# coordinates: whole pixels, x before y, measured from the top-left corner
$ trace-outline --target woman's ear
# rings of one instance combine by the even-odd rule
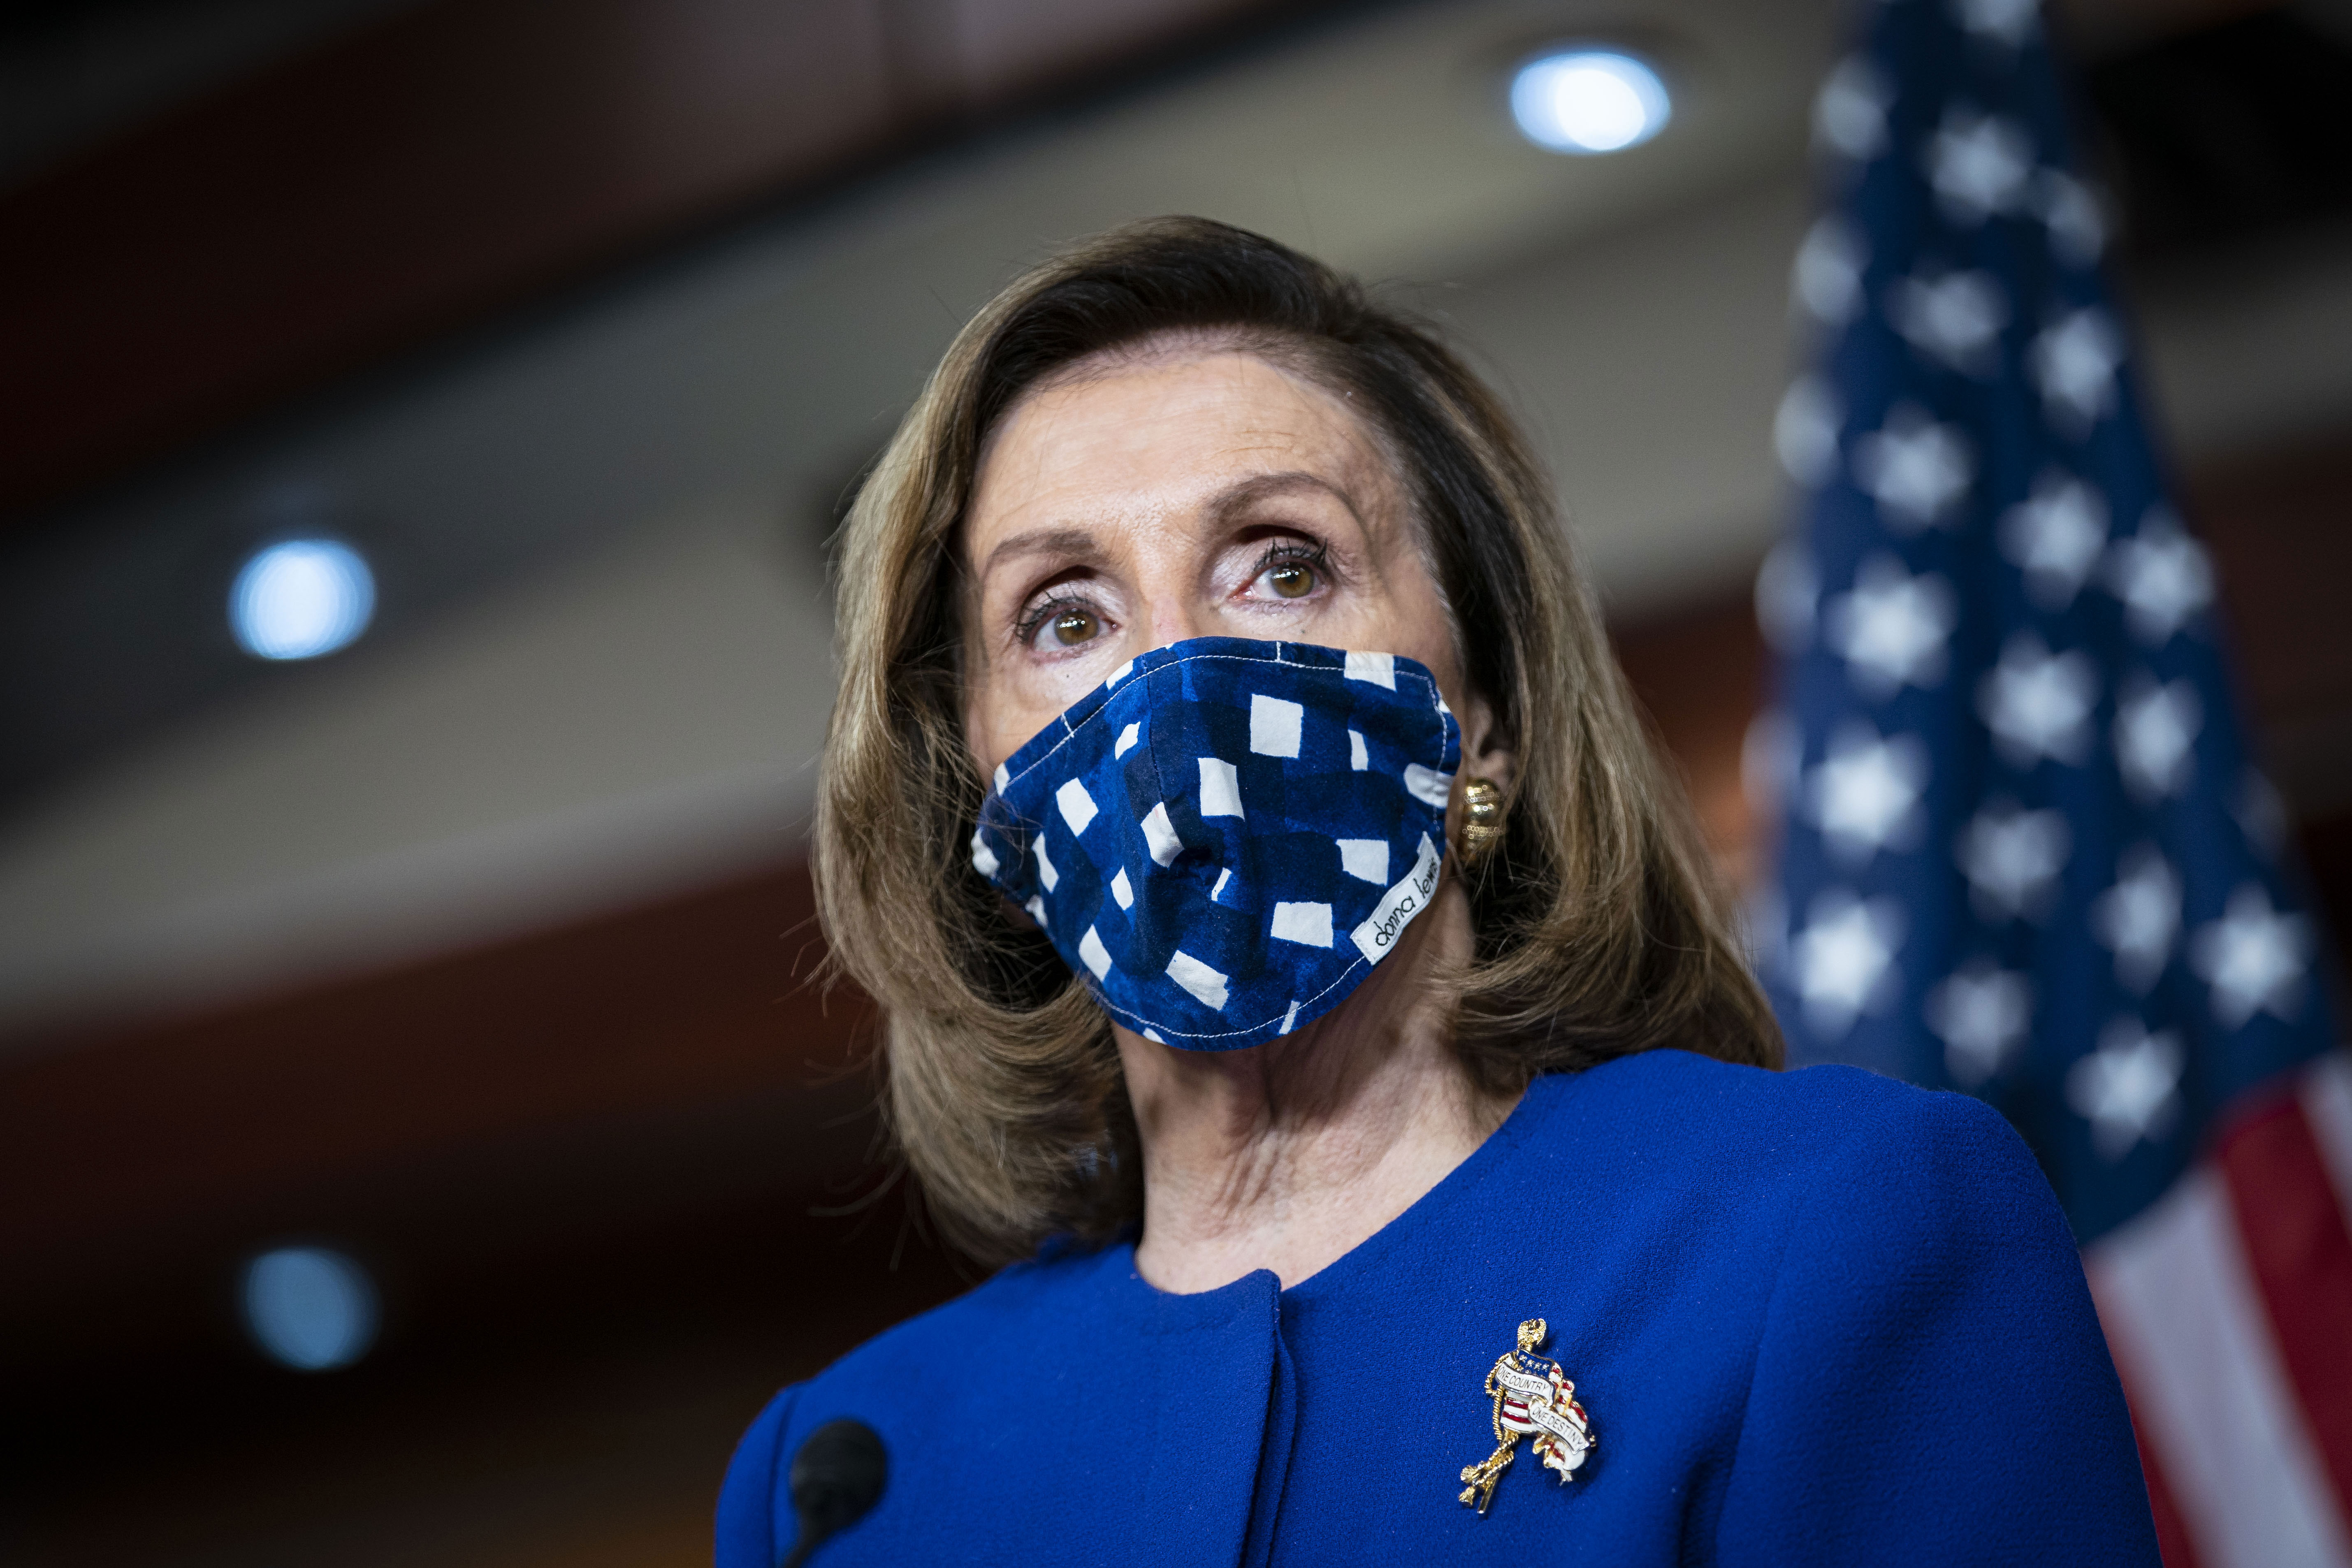
[[[1480,696],[1471,692],[1455,712],[1461,733],[1461,762],[1457,780],[1482,779],[1493,784],[1507,797],[1515,778],[1517,760],[1514,738],[1506,733],[1492,705]]]
[[[1504,803],[1509,796],[1517,768],[1517,757],[1490,703],[1473,695],[1455,710],[1461,735],[1461,762],[1447,802],[1446,832],[1452,849],[1460,857],[1459,867],[1473,869],[1491,852],[1502,823]],[[1491,785],[1493,789],[1472,792],[1473,784]]]

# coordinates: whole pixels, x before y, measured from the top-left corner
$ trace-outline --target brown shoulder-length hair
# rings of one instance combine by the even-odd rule
[[[840,689],[821,771],[814,858],[819,907],[835,961],[886,1009],[887,1106],[894,1134],[949,1237],[981,1256],[1019,1256],[1055,1232],[1098,1241],[1140,1215],[1139,1149],[1108,1018],[1040,933],[1013,922],[968,856],[985,783],[968,752],[963,723],[961,527],[985,436],[1024,392],[1091,357],[1171,335],[1210,335],[1261,353],[1347,397],[1399,467],[1454,625],[1467,678],[1494,708],[1519,758],[1501,847],[1466,883],[1476,934],[1475,960],[1456,975],[1455,1047],[1475,1080],[1495,1091],[1653,1047],[1677,1047],[1738,1062],[1779,1066],[1781,1037],[1741,957],[1685,796],[1637,717],[1537,466],[1496,399],[1437,338],[1321,264],[1257,235],[1201,218],[1169,217],[1127,226],[1075,247],[1005,288],[959,335],[859,493],[845,525],[838,569]]]

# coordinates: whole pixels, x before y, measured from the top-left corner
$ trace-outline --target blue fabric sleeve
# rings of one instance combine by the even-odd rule
[[[774,1568],[787,1543],[778,1538],[774,1505],[782,1475],[783,1436],[799,1391],[798,1384],[780,1392],[761,1413],[739,1441],[720,1489],[717,1511],[715,1568]]]
[[[1889,1094],[1872,1121],[1855,1127],[1794,1219],[1759,1340],[1749,1398],[1715,1531],[1717,1562],[1739,1565],[2069,1563],[2158,1568],[2158,1555],[2129,1419],[2068,1228],[2050,1187],[2019,1137],[1995,1111],[1962,1095]]]

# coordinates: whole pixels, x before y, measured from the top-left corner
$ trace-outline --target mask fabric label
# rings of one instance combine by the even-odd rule
[[[1154,1041],[1197,1050],[1244,1048],[1287,1033],[1334,1007],[1388,954],[1434,893],[1444,841],[1444,815],[1459,754],[1459,729],[1427,668],[1400,657],[1247,639],[1198,638],[1139,656],[1024,745],[997,771],[971,843],[974,867],[1033,916],[1114,1019]]]

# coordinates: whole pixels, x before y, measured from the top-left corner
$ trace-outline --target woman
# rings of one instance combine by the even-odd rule
[[[891,1476],[877,1505],[821,1548],[817,1562],[1007,1561],[2156,1562],[2129,1425],[2063,1217],[2022,1145],[1979,1103],[1839,1068],[1780,1074],[1779,1035],[1738,953],[1680,795],[1645,740],[1524,446],[1494,400],[1445,349],[1317,264],[1265,239],[1202,220],[1164,219],[1110,233],[1016,281],[961,335],[856,504],[840,578],[843,683],[821,783],[815,869],[836,958],[887,1009],[890,1117],[939,1224],[969,1250],[1015,1261],[966,1297],[885,1334],[772,1404],[742,1441],[719,1508],[723,1568],[768,1568],[794,1541],[788,1468],[811,1431],[852,1417],[880,1434]]]

